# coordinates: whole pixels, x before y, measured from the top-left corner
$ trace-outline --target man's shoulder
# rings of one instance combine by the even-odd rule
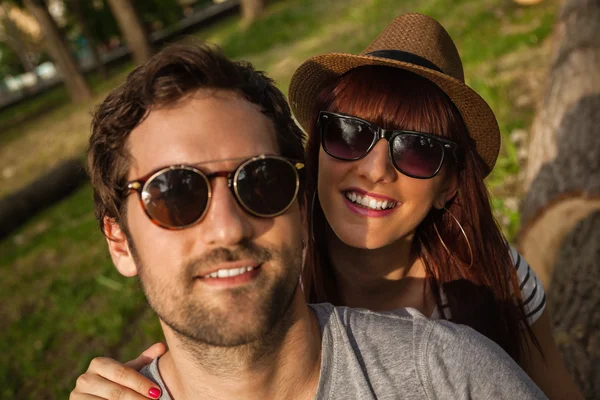
[[[396,328],[399,326],[405,326],[412,327],[415,325],[428,325],[432,321],[417,310],[412,308],[403,308],[390,311],[374,311],[362,308],[354,308],[343,306],[335,306],[329,303],[308,304],[314,311],[319,319],[320,324],[332,323],[332,318],[338,322],[348,326],[373,323],[385,327]]]
[[[345,307],[335,307],[330,304],[310,305],[317,317],[322,333],[322,356],[320,398],[362,398],[366,399],[377,398],[396,398],[398,393],[404,393],[404,398],[424,398],[424,393],[416,367],[416,349],[422,335],[418,334],[422,322],[426,324],[426,318],[412,310],[401,310],[383,313]]]
[[[382,351],[388,353],[413,353],[413,360],[424,365],[432,362],[443,363],[449,363],[465,357],[468,352],[470,357],[473,352],[483,355],[496,355],[504,352],[497,344],[468,326],[458,324],[445,320],[437,320],[428,318],[415,309],[405,308],[387,312],[376,312],[366,309],[358,309],[335,306],[326,303],[311,305],[316,314],[322,329],[330,331],[332,335],[337,337],[348,338],[353,347],[367,348],[371,351]]]
[[[335,328],[336,325],[347,330],[356,328],[365,329],[376,329],[381,332],[388,331],[396,332],[410,330],[414,335],[423,336],[434,342],[465,341],[470,344],[481,343],[486,346],[492,342],[468,326],[458,324],[442,319],[430,319],[414,308],[404,308],[383,312],[378,312],[365,309],[353,308],[342,306],[334,306],[328,303],[319,304],[309,304],[316,314],[322,328],[326,326]],[[403,336],[401,340],[407,340]]]
[[[407,308],[384,312],[377,312],[366,309],[359,309],[333,305],[326,303],[309,305],[315,312],[322,330],[327,330],[336,336],[349,336],[356,346],[367,342],[370,348],[379,347],[389,352],[391,343],[398,343],[401,347],[412,346],[419,346],[421,341],[426,339],[437,322],[430,320],[415,309]]]

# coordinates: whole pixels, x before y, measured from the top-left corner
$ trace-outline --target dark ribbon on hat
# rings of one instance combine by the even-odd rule
[[[443,73],[443,71],[434,64],[428,60],[424,58],[414,54],[403,51],[397,50],[379,50],[366,54],[368,56],[390,59],[398,61],[405,62],[417,65],[437,71]]]

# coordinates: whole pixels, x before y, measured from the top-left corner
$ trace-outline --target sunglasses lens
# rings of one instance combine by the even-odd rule
[[[166,171],[158,175],[148,182],[142,194],[142,198],[147,212],[156,222],[163,226],[174,228],[184,227],[193,223],[201,218],[208,204],[209,188],[206,178],[192,170],[180,168]]]
[[[285,160],[277,158],[265,158],[249,162],[238,171],[236,178],[236,192],[242,204],[252,213],[259,216],[275,216],[284,212],[291,204],[295,198],[298,188],[297,182],[298,176],[295,167]]]
[[[334,157],[345,160],[353,160],[358,159],[366,154],[374,139],[374,133],[368,125],[355,120],[336,117],[330,117],[322,121],[322,144],[325,151]]]
[[[443,160],[444,151],[442,144],[431,138],[419,135],[405,134],[403,135],[395,136],[392,146],[393,161],[396,167],[402,172],[408,175],[418,178],[428,178],[434,176],[440,167]]]

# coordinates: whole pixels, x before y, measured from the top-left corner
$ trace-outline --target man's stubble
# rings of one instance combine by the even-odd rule
[[[277,249],[263,247],[249,241],[241,243],[233,249],[221,248],[215,249],[199,258],[186,262],[184,266],[174,270],[174,278],[167,283],[155,278],[139,253],[131,236],[127,235],[130,250],[138,268],[141,285],[150,305],[164,324],[171,328],[184,350],[205,367],[222,369],[233,350],[240,359],[252,358],[256,363],[267,356],[270,350],[276,348],[295,319],[292,305],[298,287],[302,261],[302,246],[288,246]],[[227,295],[230,304],[226,309],[212,302],[200,293],[194,278],[196,272],[211,265],[248,258],[260,261],[263,269],[255,281],[244,287],[228,290]]]

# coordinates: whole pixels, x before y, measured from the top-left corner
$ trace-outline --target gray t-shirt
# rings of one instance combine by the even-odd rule
[[[315,399],[331,400],[442,399],[546,399],[544,395],[524,372],[499,346],[470,328],[443,320],[430,320],[414,309],[403,309],[385,313],[378,313],[367,310],[333,306],[329,304],[311,305],[317,317],[322,331],[322,356],[320,378]],[[158,364],[155,360],[141,372],[159,385],[163,393],[162,400],[171,400],[158,370]]]

